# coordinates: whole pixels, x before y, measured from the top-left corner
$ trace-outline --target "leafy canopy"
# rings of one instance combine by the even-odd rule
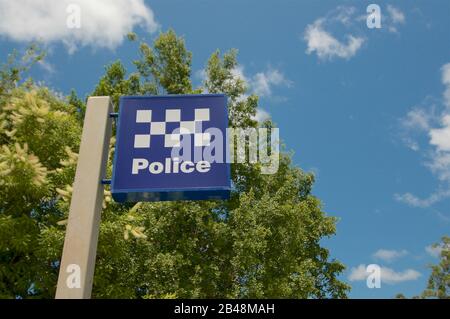
[[[432,271],[428,280],[427,288],[422,294],[422,298],[427,298],[450,299],[450,237],[444,236],[441,243],[437,244],[434,244],[434,248],[440,248],[440,261],[438,264],[430,266],[431,270]]]

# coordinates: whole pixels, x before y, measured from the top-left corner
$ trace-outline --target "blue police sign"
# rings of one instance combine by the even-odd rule
[[[226,96],[221,94],[206,94],[204,95],[186,95],[139,97],[129,96],[120,99],[114,163],[111,190],[114,200],[121,202],[180,200],[229,199],[231,186],[230,175],[230,164],[225,161],[212,161],[204,156],[205,149],[218,145],[224,149],[212,151],[226,153],[226,129],[228,125],[227,105]],[[213,132],[223,132],[215,135]]]

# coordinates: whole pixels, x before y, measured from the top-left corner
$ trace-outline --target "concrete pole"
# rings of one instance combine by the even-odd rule
[[[63,251],[55,299],[86,299],[91,297],[100,222],[104,189],[101,182],[105,175],[108,157],[109,145],[112,130],[110,114],[113,110],[110,97],[103,96],[99,97],[92,97],[88,99],[80,148],[72,195]]]

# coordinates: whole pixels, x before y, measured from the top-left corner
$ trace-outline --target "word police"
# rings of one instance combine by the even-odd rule
[[[132,174],[136,175],[140,173],[140,171],[147,171],[153,174],[160,174],[164,172],[165,174],[176,173],[191,173],[196,170],[200,173],[205,173],[209,172],[211,168],[211,164],[207,161],[199,161],[196,163],[189,161],[182,161],[180,162],[178,158],[170,159],[172,158],[165,158],[165,164],[158,162],[153,162],[149,163],[148,159],[138,158],[134,158],[132,165]]]

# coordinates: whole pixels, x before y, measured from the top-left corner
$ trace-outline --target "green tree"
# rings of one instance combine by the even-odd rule
[[[76,154],[70,150],[77,150],[81,132],[81,128],[76,116],[74,108],[63,102],[47,89],[28,86],[8,90],[9,97],[0,104],[0,273],[0,297],[25,297],[35,295],[50,297],[54,294],[54,288],[57,272],[56,261],[60,258],[63,235],[51,231],[65,215],[60,207],[57,190],[72,183],[74,166],[63,167],[72,160],[76,161]],[[48,235],[61,235],[58,239],[48,246]]]
[[[427,288],[423,291],[421,295],[417,296],[413,296],[412,299],[420,299],[431,298],[446,299],[450,298],[450,266],[449,262],[450,252],[450,237],[444,236],[442,239],[441,243],[435,243],[432,247],[440,250],[440,260],[439,264],[429,266],[432,271],[428,280]],[[407,298],[402,294],[398,293],[395,298],[399,299],[403,299]]]
[[[349,287],[338,279],[344,268],[340,262],[330,258],[329,251],[320,245],[321,239],[334,235],[336,220],[322,211],[320,200],[311,194],[314,177],[293,166],[289,154],[282,153],[278,172],[272,175],[262,175],[258,165],[232,164],[232,177],[235,188],[229,201],[201,201],[119,204],[112,201],[110,194],[106,189],[101,223],[93,291],[93,297],[118,298],[269,298],[345,298]],[[77,158],[84,105],[73,91],[68,100],[62,100],[47,89],[30,84],[4,88],[0,106],[0,297],[21,297],[52,298],[54,294]],[[120,95],[199,93],[203,91],[227,93],[229,100],[230,125],[236,127],[272,126],[272,122],[259,123],[254,120],[258,102],[257,96],[247,96],[246,83],[232,74],[237,64],[236,51],[231,51],[221,56],[220,52],[214,52],[205,67],[206,78],[201,88],[194,89],[190,79],[192,54],[186,49],[183,39],[170,30],[157,38],[152,46],[141,42],[135,73],[128,74],[120,60],[110,65],[94,90],[94,95],[111,95],[116,104]],[[114,138],[111,139],[110,159],[114,151]]]
[[[436,248],[441,247],[440,260],[439,264],[430,266],[432,272],[428,280],[428,285],[426,290],[422,294],[422,298],[429,298],[450,299],[450,237],[444,236],[441,243],[433,245]]]
[[[4,99],[8,97],[12,89],[14,89],[22,78],[23,75],[28,72],[31,66],[37,62],[41,61],[45,57],[45,53],[35,44],[31,44],[26,50],[22,57],[19,59],[19,52],[15,50],[10,54],[8,55],[6,63],[2,64],[0,68],[0,99]],[[4,102],[0,100],[0,104]]]

